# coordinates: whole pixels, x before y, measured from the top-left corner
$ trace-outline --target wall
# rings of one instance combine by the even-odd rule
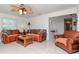
[[[51,21],[50,26],[49,24],[50,28],[50,31],[55,30],[56,32],[56,34],[63,34],[64,30],[64,20],[63,16],[59,16],[61,17],[54,17],[50,19]]]
[[[45,30],[48,26],[48,19],[46,17],[42,16],[37,16],[39,17],[35,17],[30,20],[31,24],[31,28],[42,28],[40,29],[44,28]],[[42,19],[41,20],[41,18],[42,18]]]
[[[49,35],[50,37],[49,33],[50,35],[49,30],[49,18],[52,17],[60,16],[70,14],[77,13],[77,8],[75,7],[76,8],[72,8],[65,10],[59,11],[46,14],[37,16],[31,18],[30,21],[32,23],[31,28],[43,28],[47,29],[47,40],[49,40]]]

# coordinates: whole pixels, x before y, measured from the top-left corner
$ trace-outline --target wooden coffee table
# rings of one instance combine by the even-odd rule
[[[16,42],[24,46],[25,47],[30,44],[33,43],[32,37],[27,35],[25,36],[20,35],[16,40]]]

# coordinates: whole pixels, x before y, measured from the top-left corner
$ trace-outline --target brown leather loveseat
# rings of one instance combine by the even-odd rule
[[[32,29],[29,31],[31,32],[26,34],[32,36],[32,38],[34,41],[41,42],[45,40],[46,40],[47,33],[46,29]]]
[[[2,32],[2,42],[5,44],[9,43],[16,40],[16,39],[19,35],[20,34],[19,30],[15,29],[17,30],[2,30],[1,34]]]

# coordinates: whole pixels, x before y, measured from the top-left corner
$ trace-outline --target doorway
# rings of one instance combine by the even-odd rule
[[[71,31],[72,29],[72,18],[68,19],[64,19],[64,31]]]

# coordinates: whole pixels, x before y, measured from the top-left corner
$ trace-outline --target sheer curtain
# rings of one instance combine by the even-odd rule
[[[1,20],[2,26],[1,24],[2,29],[16,29],[16,20],[15,19],[7,18],[2,18]]]

